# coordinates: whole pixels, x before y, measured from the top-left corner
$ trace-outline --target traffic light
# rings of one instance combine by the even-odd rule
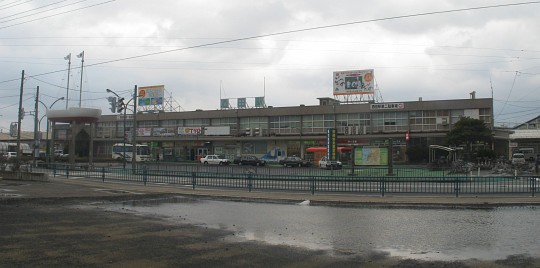
[[[116,99],[116,97],[108,97],[108,100],[111,106],[110,108],[111,112],[116,113],[117,104]]]
[[[119,113],[120,113],[125,109],[124,98],[120,98],[118,101],[117,106],[118,104],[117,111]]]

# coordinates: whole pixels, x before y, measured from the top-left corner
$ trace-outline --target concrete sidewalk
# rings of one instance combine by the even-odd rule
[[[200,188],[193,189],[189,186],[157,184],[149,184],[145,186],[141,184],[83,179],[70,179],[61,176],[50,178],[48,182],[21,181],[15,180],[0,180],[0,202],[15,202],[22,199],[72,199],[76,198],[89,199],[110,199],[141,198],[159,195],[184,195],[213,198],[288,203],[300,202],[304,200],[310,200],[313,205],[319,204],[334,205],[348,205],[411,206],[423,206],[480,207],[540,205],[540,198],[527,196],[493,195],[467,196],[456,197],[448,195],[443,196],[425,195],[420,196],[404,195],[371,196],[348,193],[315,193],[317,194],[276,191],[250,191],[231,189]]]

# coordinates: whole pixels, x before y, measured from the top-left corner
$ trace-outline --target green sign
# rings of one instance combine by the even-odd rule
[[[365,165],[388,165],[388,148],[382,147],[383,148],[375,147],[359,147],[355,149],[355,164],[360,166]]]

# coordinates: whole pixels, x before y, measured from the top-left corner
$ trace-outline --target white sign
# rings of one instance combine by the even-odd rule
[[[217,136],[230,135],[230,126],[207,126],[209,127],[204,127],[204,135],[207,136]]]

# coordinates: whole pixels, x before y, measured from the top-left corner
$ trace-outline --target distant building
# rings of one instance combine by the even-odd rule
[[[262,108],[175,112],[143,112],[137,114],[137,143],[145,143],[151,146],[154,153],[160,153],[165,160],[195,160],[199,156],[209,154],[219,154],[230,158],[247,154],[259,156],[269,161],[276,161],[287,155],[305,156],[306,148],[314,146],[326,146],[326,130],[331,127],[338,130],[338,146],[376,146],[385,145],[389,137],[393,139],[395,161],[406,161],[406,151],[408,146],[442,144],[447,133],[460,118],[466,116],[484,121],[487,126],[492,130],[492,121],[493,103],[491,98],[424,101],[423,100],[404,102],[344,104],[331,98],[319,98],[319,105],[311,106],[300,105],[293,107],[268,107]],[[111,148],[114,143],[131,142],[133,130],[132,115],[102,115],[97,123],[94,136],[94,157],[107,157],[111,155]],[[55,142],[60,143],[69,135],[60,124],[55,131]]]

